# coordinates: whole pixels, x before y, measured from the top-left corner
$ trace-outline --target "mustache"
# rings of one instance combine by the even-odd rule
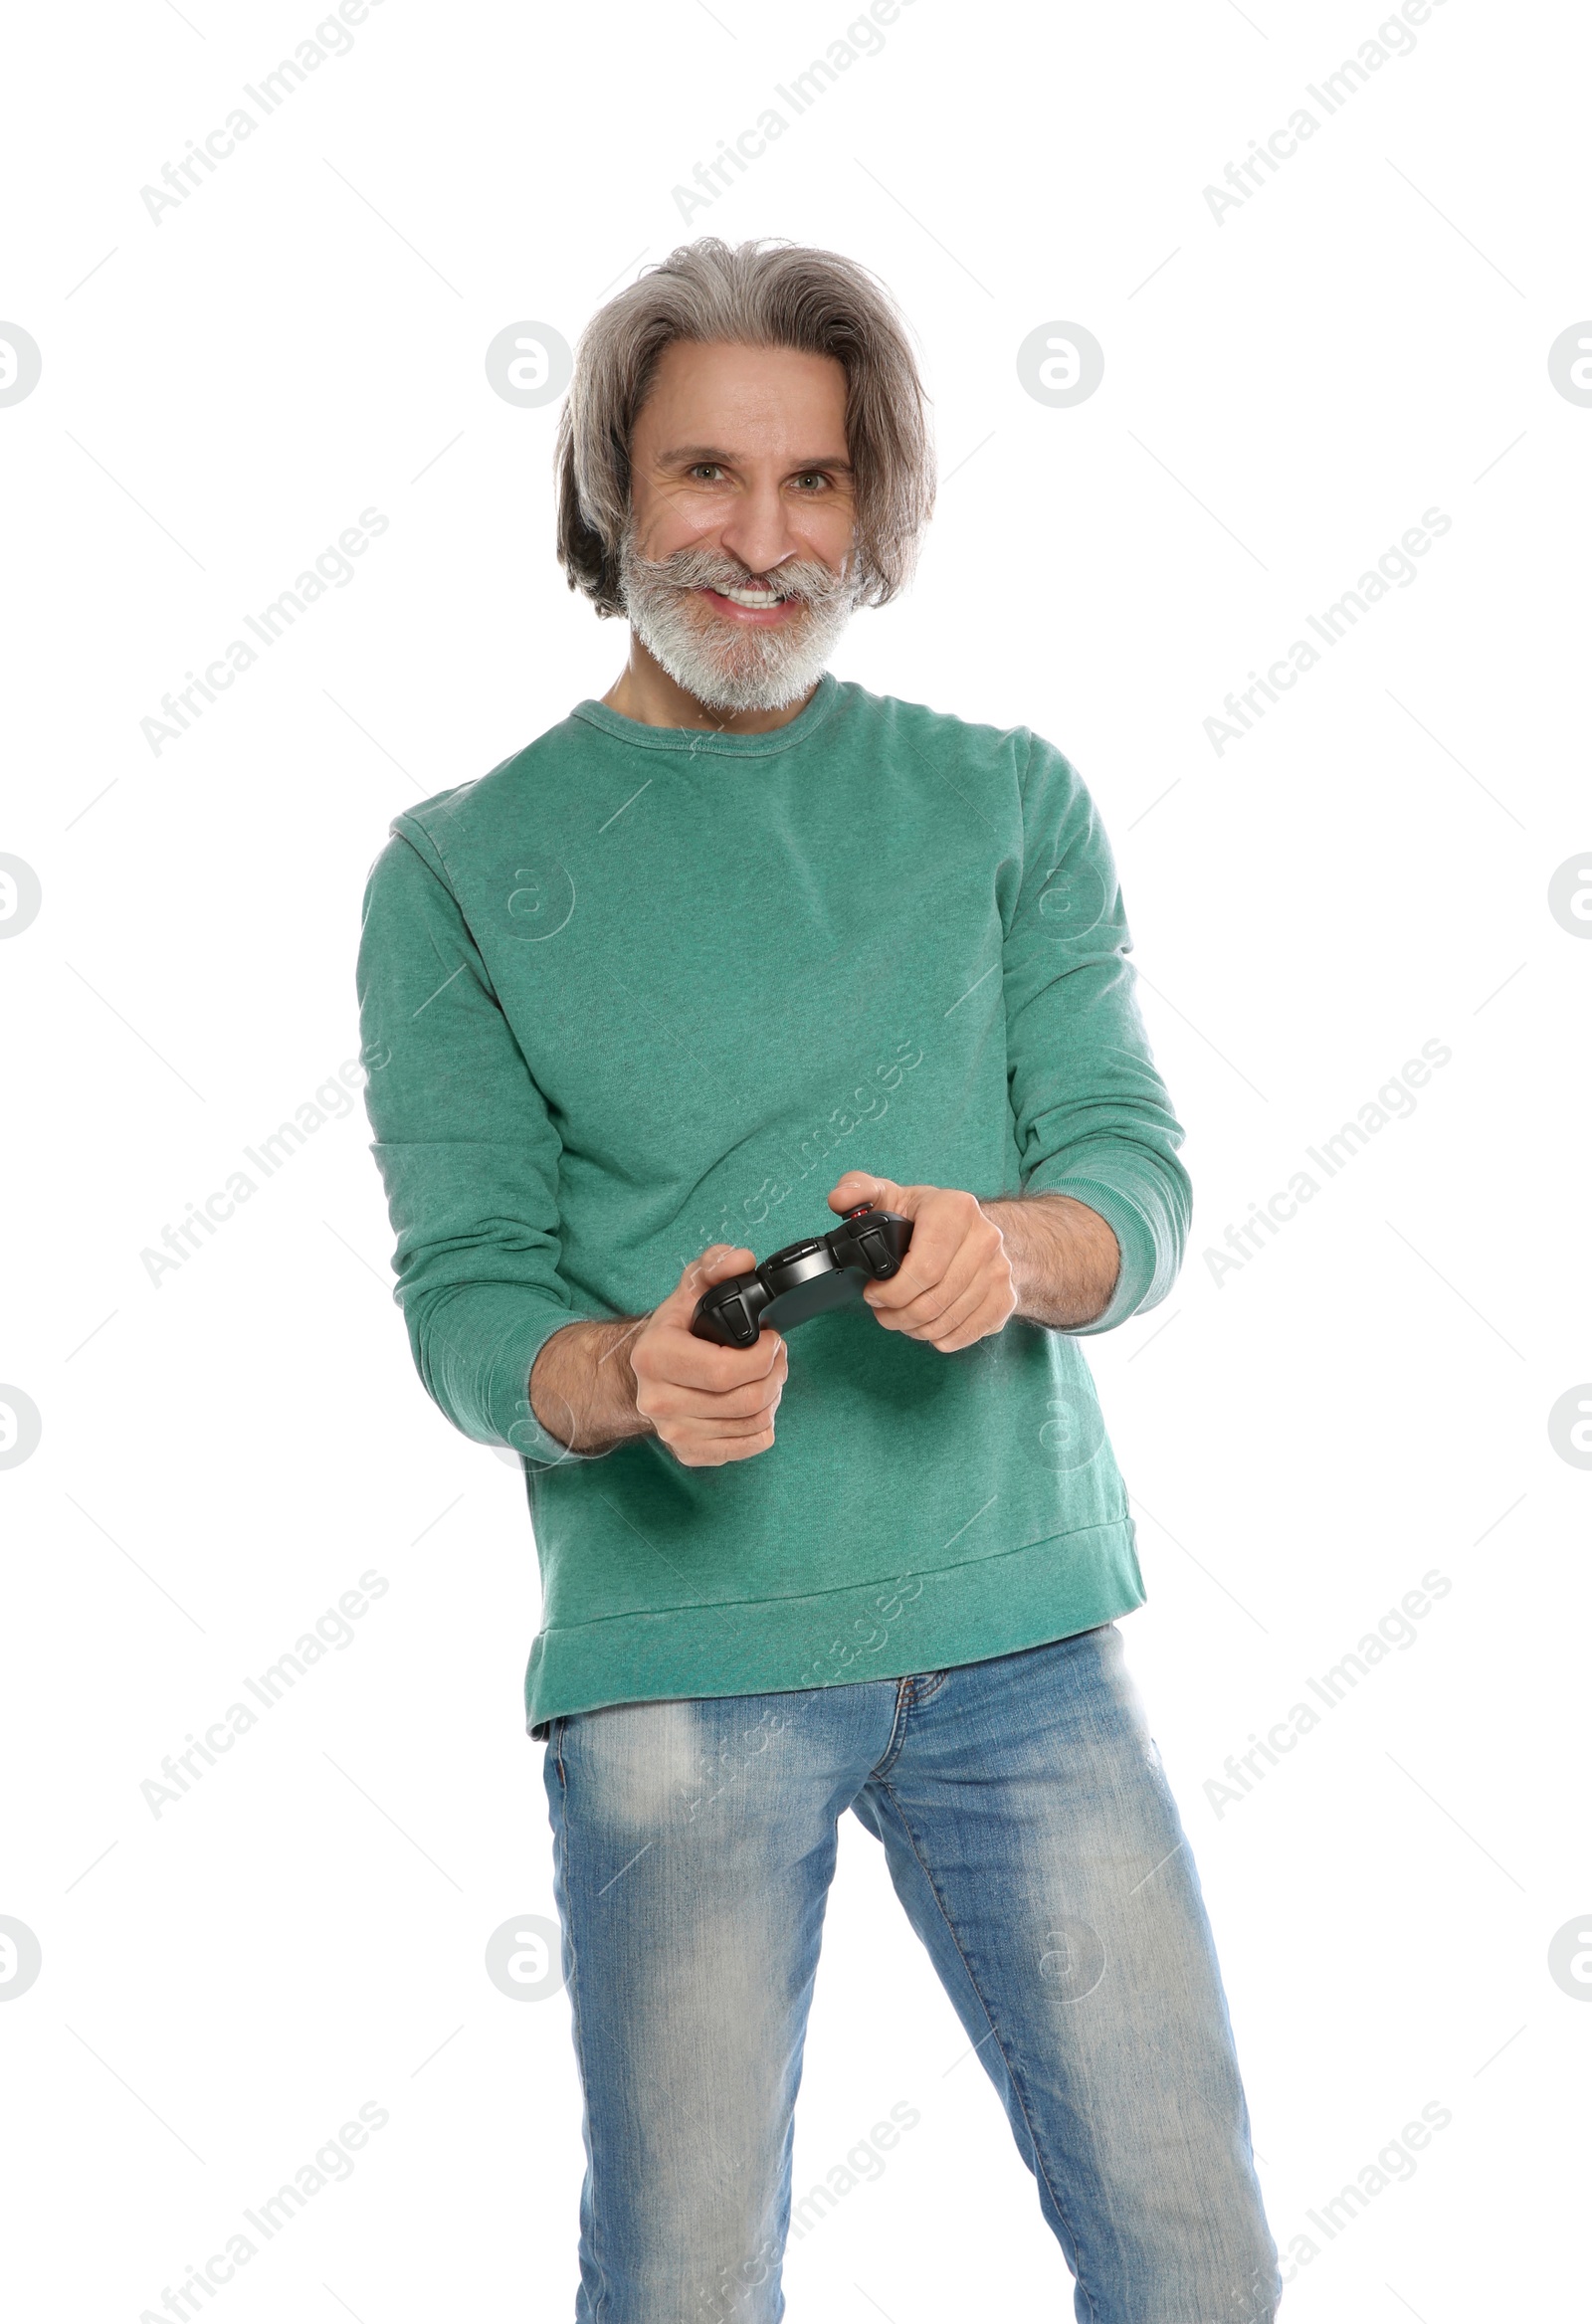
[[[817,560],[788,560],[766,574],[752,573],[712,549],[685,548],[655,562],[632,553],[633,568],[644,580],[684,589],[702,587],[732,588],[767,582],[780,594],[811,604],[828,603],[847,594],[851,581]]]

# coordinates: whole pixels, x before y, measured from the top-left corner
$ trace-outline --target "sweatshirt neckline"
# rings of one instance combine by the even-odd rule
[[[653,726],[621,714],[597,698],[586,698],[576,704],[571,714],[632,745],[697,755],[708,754],[736,757],[757,757],[783,751],[804,742],[827,719],[839,692],[839,682],[832,672],[825,670],[810,699],[795,717],[782,726],[762,733],[716,733],[709,730]]]

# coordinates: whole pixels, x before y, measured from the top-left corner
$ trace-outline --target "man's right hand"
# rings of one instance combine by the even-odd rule
[[[675,1290],[656,1308],[627,1348],[635,1379],[637,1413],[684,1465],[708,1466],[749,1458],[769,1449],[774,1441],[774,1417],[789,1369],[786,1345],[779,1333],[765,1327],[749,1349],[734,1349],[696,1337],[689,1328],[698,1299],[710,1285],[755,1266],[755,1256],[749,1249],[714,1245],[685,1269]]]
[[[789,1364],[783,1337],[766,1327],[751,1348],[740,1351],[695,1337],[689,1327],[697,1301],[706,1287],[756,1264],[751,1250],[713,1245],[684,1270],[676,1289],[646,1318],[566,1324],[544,1343],[532,1367],[527,1391],[533,1415],[545,1431],[575,1453],[596,1454],[641,1436],[656,1435],[685,1466],[709,1466],[750,1457],[772,1447],[775,1416]]]

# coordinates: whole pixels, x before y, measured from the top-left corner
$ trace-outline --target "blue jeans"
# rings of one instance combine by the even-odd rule
[[[1077,2278],[1075,2312],[1084,2324],[1270,2324],[1280,2292],[1223,1989],[1195,1867],[1112,1624],[1050,1645],[934,1673],[799,1691],[619,1705],[553,1720],[545,1752],[564,1961],[585,2102],[586,2176],[581,2204],[579,2324],[776,2324],[784,2310],[779,2271],[790,2218],[793,2111],[840,1815],[849,1808],[884,1846],[894,1885],[1001,2098],[1045,2215]],[[799,2220],[831,2197],[798,2195]]]

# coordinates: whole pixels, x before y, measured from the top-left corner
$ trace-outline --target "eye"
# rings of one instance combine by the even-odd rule
[[[692,469],[687,473],[693,477],[699,477],[705,474],[716,475],[720,473],[718,464],[709,462],[701,462],[693,465]]]
[[[797,484],[814,483],[821,486],[827,484],[829,480],[823,472],[808,472],[803,476],[794,480]]]

